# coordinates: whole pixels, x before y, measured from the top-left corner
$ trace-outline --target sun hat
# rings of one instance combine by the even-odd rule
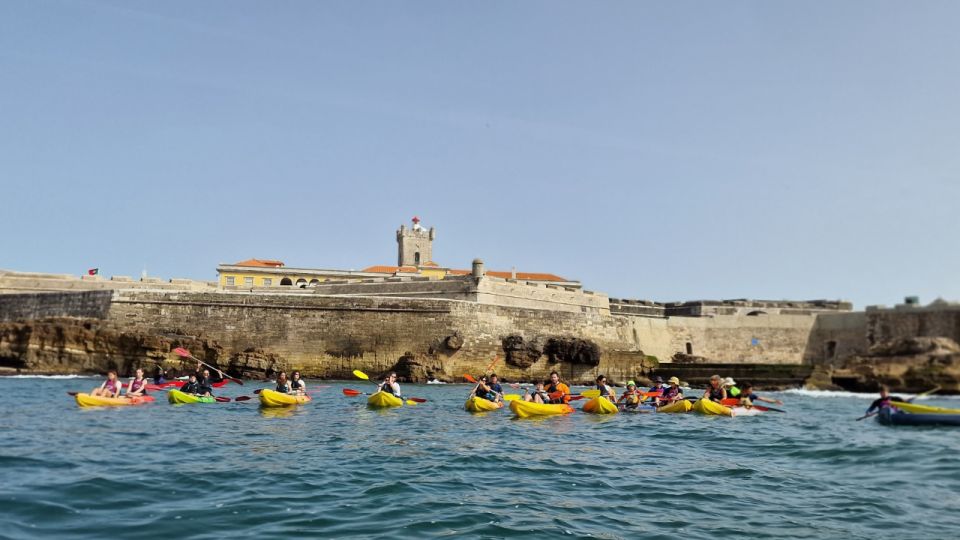
[[[680,384],[680,380],[675,376],[673,377],[672,377],[667,381],[671,384],[675,384],[679,386]]]
[[[737,384],[736,383],[733,378],[729,377],[728,377],[723,380],[722,386],[734,386]]]
[[[636,386],[636,385],[635,381],[631,380],[630,379],[627,383],[627,386]]]

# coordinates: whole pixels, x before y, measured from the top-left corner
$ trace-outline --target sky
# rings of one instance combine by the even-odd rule
[[[950,1],[740,2],[690,1],[280,1],[5,0],[0,9],[0,269],[80,274],[97,266],[102,274],[215,280],[217,265],[254,257],[279,259],[292,267],[351,269],[396,262],[396,229],[415,215],[437,230],[433,259],[443,266],[466,269],[477,256],[491,269],[555,273],[615,297],[670,301],[704,299],[845,299],[858,306],[899,303],[905,295],[960,300],[960,41],[956,32],[960,3]]]

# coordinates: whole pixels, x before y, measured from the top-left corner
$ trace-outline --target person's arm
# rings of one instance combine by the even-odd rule
[[[132,391],[134,379],[131,379],[128,384],[126,390],[126,394],[128,395],[132,395],[133,393]]]
[[[758,396],[756,396],[755,399],[757,401],[782,405],[783,403],[781,400],[777,399],[771,399]]]
[[[710,393],[710,387],[708,387],[705,391],[702,397],[704,399],[709,399]]]
[[[880,401],[881,403],[882,399],[878,399],[874,401],[873,401],[869,407],[865,412],[865,414],[869,414],[880,406]]]
[[[306,385],[303,379],[301,378],[299,382],[300,382],[300,391],[303,391],[301,392],[306,393],[307,389]]]

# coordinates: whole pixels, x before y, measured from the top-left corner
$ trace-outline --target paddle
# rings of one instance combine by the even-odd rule
[[[405,398],[401,396],[401,399],[405,399],[408,405],[412,405],[418,403],[425,403],[429,400],[423,398],[419,398],[409,397]],[[369,376],[363,372],[359,370],[353,370],[353,374],[357,377],[363,380],[369,380]],[[350,394],[345,391],[349,389],[344,389],[344,394],[350,396]],[[353,395],[360,395],[358,394],[352,394]],[[368,395],[373,395],[371,394],[365,394]]]
[[[504,394],[503,397],[504,401],[513,401],[521,399],[522,396],[518,394]]]
[[[856,421],[860,421],[867,418],[877,415],[880,412],[878,411],[876,412],[872,412],[865,415],[861,417],[856,419]]]
[[[201,364],[210,368],[220,373],[223,378],[230,380],[240,385],[244,384],[242,380],[229,376],[219,369],[200,360],[192,355],[187,349],[181,348],[175,348],[173,352],[184,358],[189,358],[194,360]]]

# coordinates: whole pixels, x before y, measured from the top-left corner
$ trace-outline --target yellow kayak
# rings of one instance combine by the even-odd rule
[[[570,406],[566,404],[541,404],[519,400],[510,401],[510,408],[516,417],[521,418],[527,418],[539,416],[559,415],[572,413],[575,410]]]
[[[891,405],[904,412],[920,414],[960,414],[960,409],[954,409],[939,407],[922,405],[904,402],[891,402]]]
[[[588,413],[599,414],[614,414],[618,412],[617,406],[607,398],[600,396],[589,400],[583,406],[583,411]]]
[[[502,408],[503,404],[501,403],[493,402],[481,397],[472,394],[467,400],[465,404],[465,410],[472,412],[487,412],[496,410]]]
[[[692,408],[693,411],[701,414],[712,415],[733,416],[731,409],[713,401],[704,399],[699,399],[694,404]]]
[[[77,393],[75,397],[78,406],[83,407],[110,406],[127,406],[140,405],[155,401],[154,397],[148,395],[134,398],[120,397],[116,398],[100,396],[93,396],[87,393]]]
[[[262,407],[281,407],[304,404],[310,402],[311,398],[305,395],[293,395],[279,392],[269,389],[263,389],[260,394],[260,402]]]
[[[693,404],[688,400],[682,399],[656,409],[658,413],[684,413],[688,412],[693,408]]]
[[[403,405],[403,400],[389,393],[379,391],[369,397],[367,401],[368,407],[376,408],[399,407]]]

